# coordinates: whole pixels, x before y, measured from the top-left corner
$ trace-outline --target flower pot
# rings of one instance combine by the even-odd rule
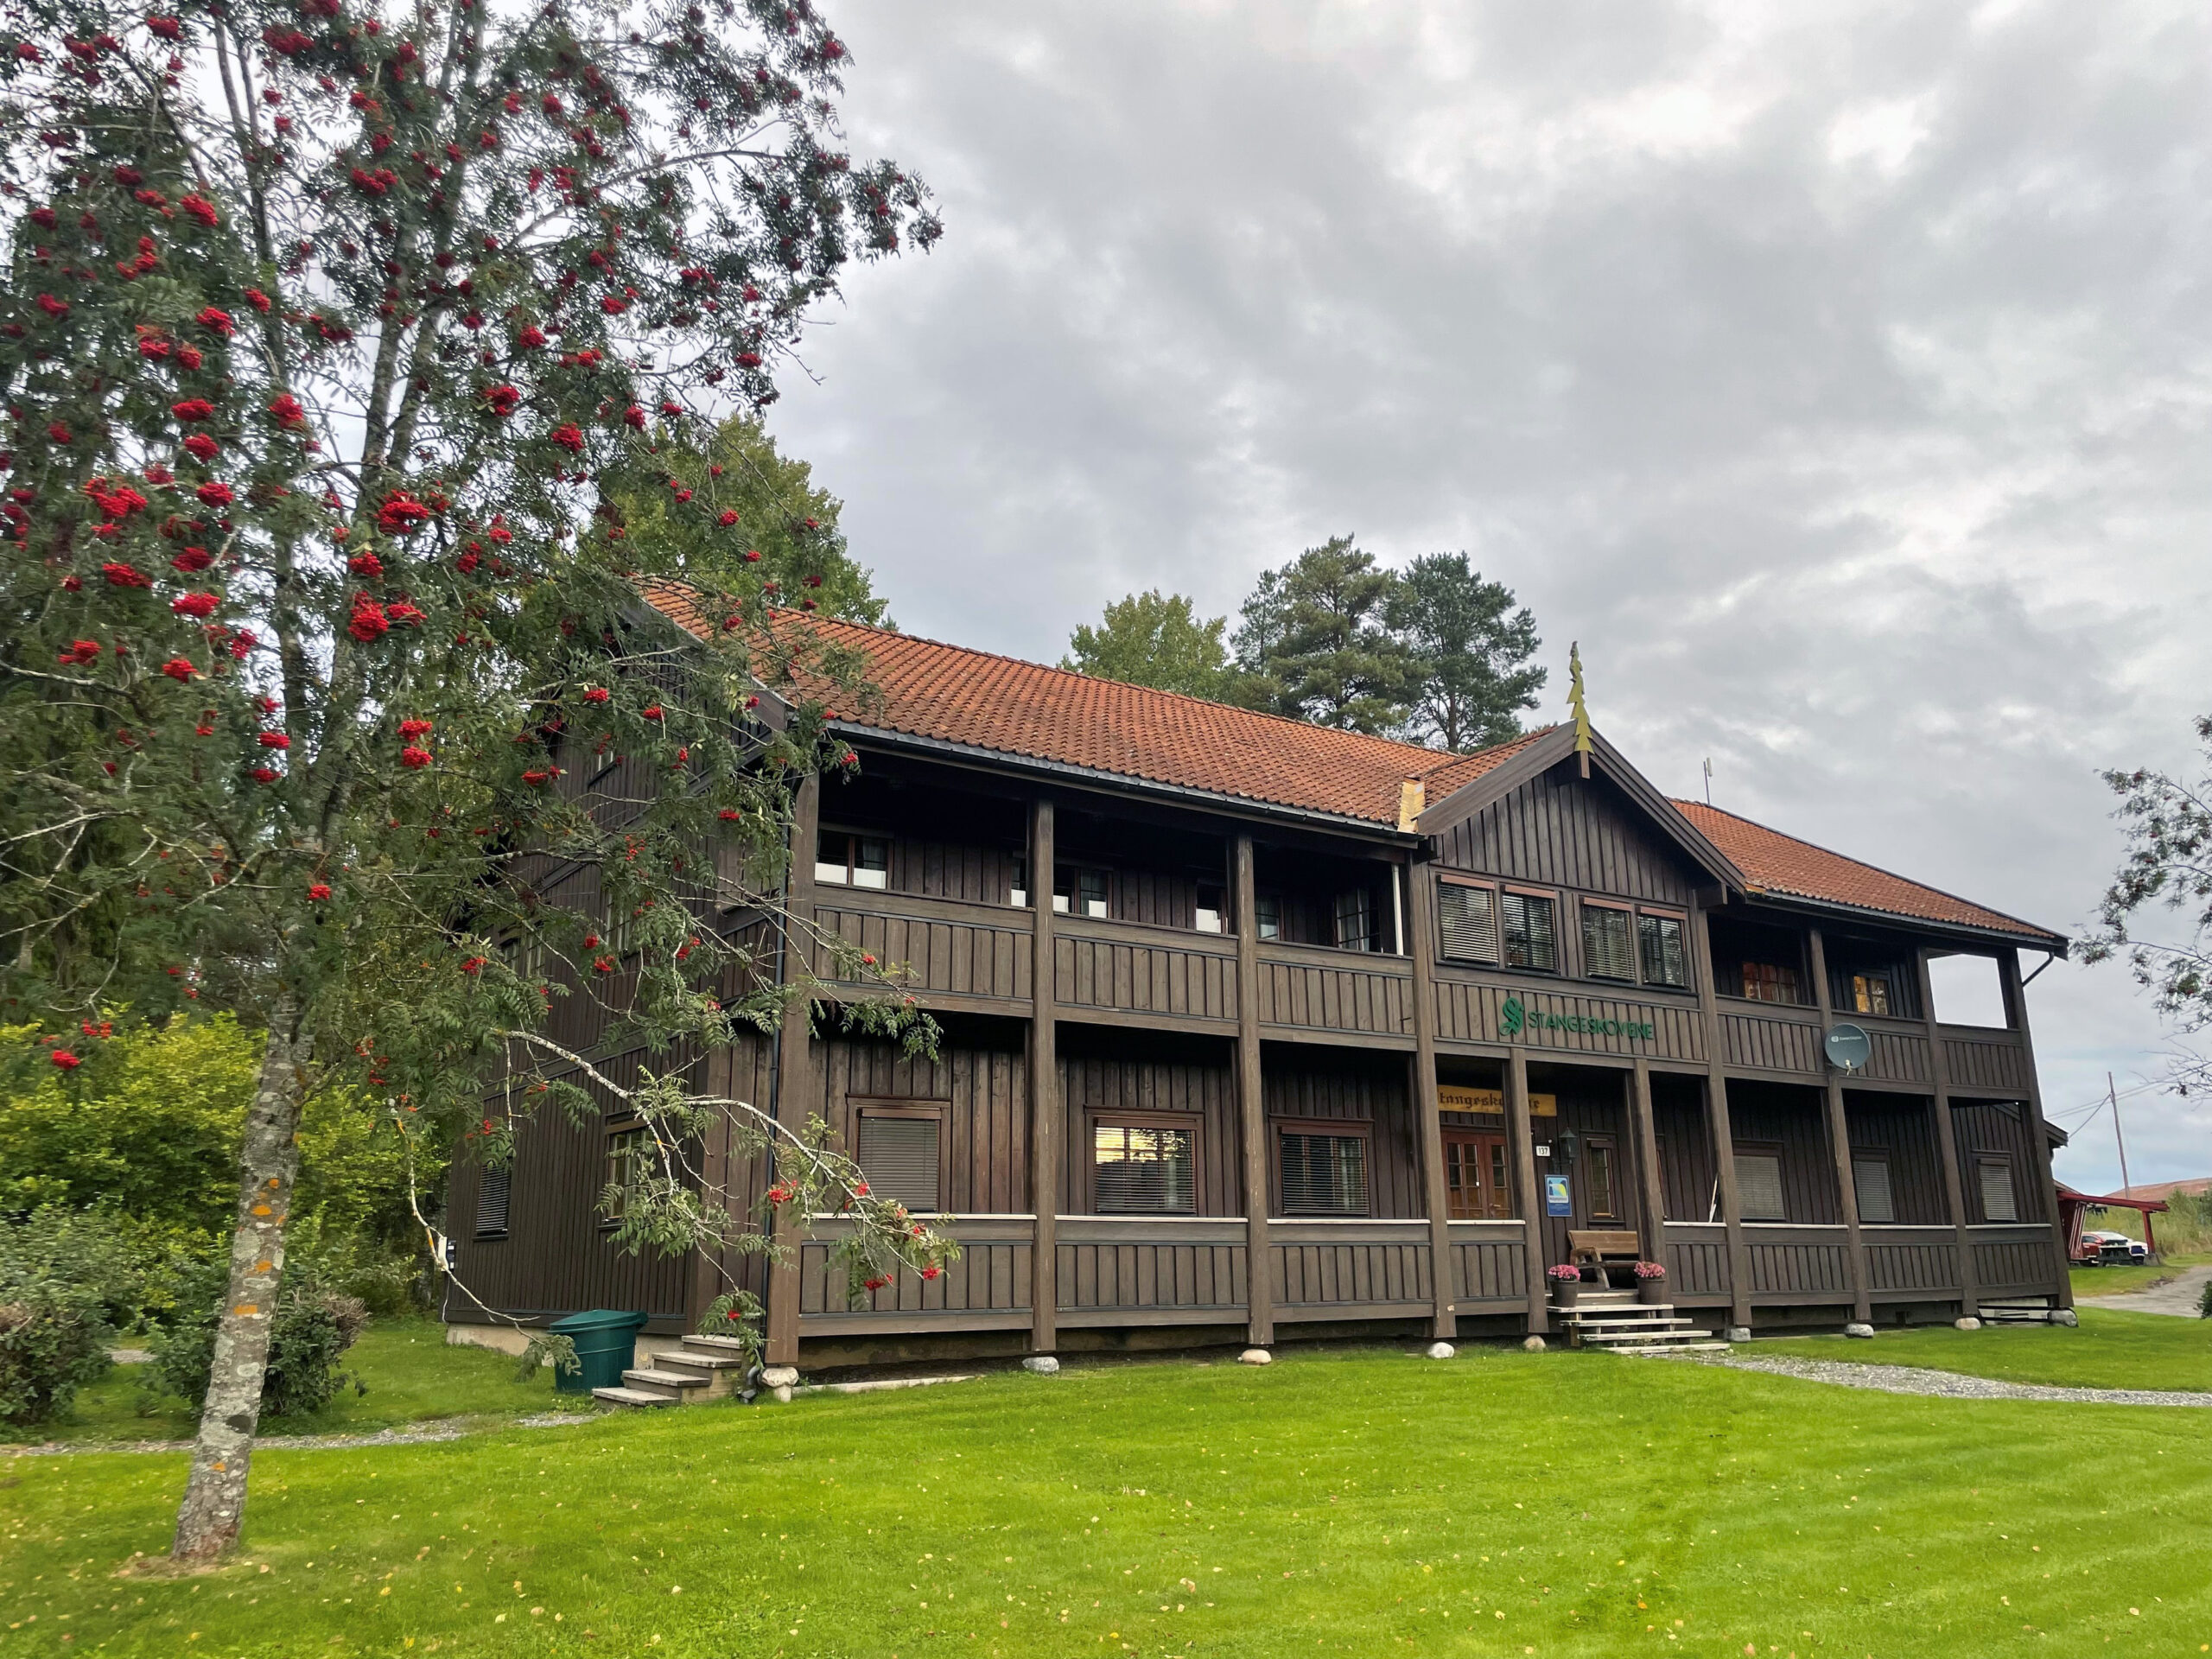
[[[1581,1281],[1578,1279],[1554,1279],[1551,1281],[1552,1297],[1555,1305],[1563,1307],[1573,1307],[1578,1304]]]
[[[1653,1306],[1663,1304],[1666,1292],[1666,1281],[1662,1278],[1641,1278],[1637,1282],[1637,1300],[1640,1305]]]

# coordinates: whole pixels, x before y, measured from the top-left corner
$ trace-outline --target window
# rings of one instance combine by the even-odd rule
[[[626,1216],[632,1202],[646,1190],[655,1173],[655,1153],[658,1143],[650,1128],[639,1127],[611,1132],[607,1142],[607,1184],[612,1201],[603,1210],[603,1221],[610,1225]]]
[[[2018,1222],[2019,1217],[2010,1159],[1980,1154],[1978,1158],[1978,1181],[1984,1221],[1990,1224]]]
[[[1505,966],[1550,971],[1556,970],[1557,953],[1554,920],[1555,901],[1552,897],[1508,891],[1500,894]]]
[[[1446,960],[1496,965],[1500,958],[1495,892],[1488,887],[1446,880],[1440,882],[1439,895],[1442,955]]]
[[[1742,995],[1747,999],[1780,1004],[1796,1004],[1801,1001],[1798,971],[1795,967],[1746,961],[1742,965]]]
[[[850,834],[846,832],[824,830],[819,836],[815,875],[817,882],[881,890],[888,887],[888,840]]]
[[[486,1166],[480,1171],[474,1229],[476,1237],[504,1237],[508,1232],[511,1202],[512,1169]]]
[[[1745,1221],[1777,1221],[1787,1219],[1780,1169],[1781,1159],[1779,1150],[1747,1151],[1738,1147],[1733,1156],[1740,1216]]]
[[[1684,922],[1681,917],[1645,912],[1637,916],[1643,977],[1646,984],[1681,988],[1687,984]]]
[[[1011,877],[1008,903],[1014,907],[1026,908],[1029,904],[1027,874],[1027,860],[1026,855],[1014,855],[1011,861]]]
[[[1195,1120],[1172,1120],[1163,1122],[1134,1121],[1094,1122],[1092,1131],[1094,1202],[1099,1214],[1192,1214],[1196,1213]]]
[[[861,1109],[856,1134],[856,1160],[874,1196],[900,1203],[917,1213],[934,1213],[942,1208],[940,1176],[942,1118],[938,1108],[899,1106]]]
[[[1859,1220],[1865,1224],[1892,1224],[1896,1218],[1887,1153],[1854,1149],[1852,1154],[1852,1169]]]
[[[1225,907],[1222,888],[1200,885],[1197,891],[1194,922],[1195,931],[1218,935],[1224,931],[1223,915]]]
[[[1262,940],[1279,939],[1281,936],[1281,901],[1279,895],[1272,893],[1260,893],[1255,896],[1256,938]]]
[[[1054,911],[1103,919],[1108,916],[1108,872],[1096,868],[1074,868],[1062,865],[1055,874]]]
[[[1363,888],[1346,891],[1337,895],[1334,905],[1334,941],[1338,948],[1363,950],[1376,950],[1374,912],[1370,893]]]
[[[1615,1145],[1610,1138],[1586,1137],[1583,1147],[1584,1185],[1587,1218],[1592,1221],[1620,1219],[1615,1179]]]
[[[1581,906],[1584,971],[1587,976],[1633,982],[1636,977],[1636,962],[1631,945],[1631,915],[1628,911],[1585,901]]]
[[[1851,976],[1852,1006],[1857,1013],[1887,1016],[1893,1011],[1890,976],[1885,973],[1859,973]]]
[[[1363,1133],[1320,1132],[1285,1128],[1280,1131],[1279,1149],[1282,1213],[1287,1216],[1363,1216],[1368,1214],[1367,1139]]]
[[[1447,1213],[1452,1219],[1510,1219],[1514,1214],[1505,1137],[1496,1134],[1447,1134],[1443,1140],[1447,1181]]]

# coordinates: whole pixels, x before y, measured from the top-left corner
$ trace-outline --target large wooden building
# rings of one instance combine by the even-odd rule
[[[2018,953],[2063,953],[2061,936],[1704,805],[1668,800],[1601,736],[1564,725],[1457,758],[861,626],[824,624],[836,642],[865,649],[880,707],[837,728],[862,760],[857,777],[802,791],[790,905],[815,925],[906,969],[944,1036],[934,1059],[868,1040],[792,1031],[696,1060],[696,1085],[769,1103],[785,1123],[823,1114],[881,1191],[939,1217],[963,1254],[938,1279],[899,1278],[855,1308],[827,1268],[837,1220],[822,1217],[788,1268],[728,1264],[767,1302],[772,1362],[818,1363],[1353,1334],[1516,1335],[1548,1329],[1545,1268],[1567,1259],[1570,1230],[1622,1231],[1668,1271],[1670,1303],[1742,1328],[1955,1319],[1994,1300],[2063,1307],[2069,1299]],[[586,1131],[549,1122],[525,1137],[511,1176],[455,1166],[448,1217],[473,1292],[529,1324],[594,1306],[646,1311],[655,1333],[690,1329],[721,1284],[710,1268],[616,1252],[594,1207],[630,1124],[617,1113]],[[1958,952],[1990,958],[2003,990],[2002,1027],[1942,1024],[1932,1002],[1929,962]],[[1866,1033],[1865,1064],[1839,1070],[1823,1039],[1840,1022]],[[753,1198],[766,1179],[707,1147],[710,1171]],[[642,1061],[582,1031],[612,1076]]]

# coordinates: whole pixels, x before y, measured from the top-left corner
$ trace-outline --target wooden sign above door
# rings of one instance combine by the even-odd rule
[[[1475,1113],[1503,1113],[1505,1108],[1502,1089],[1440,1084],[1438,1090],[1439,1110]],[[1531,1117],[1554,1117],[1559,1114],[1555,1094],[1530,1092],[1529,1109]]]

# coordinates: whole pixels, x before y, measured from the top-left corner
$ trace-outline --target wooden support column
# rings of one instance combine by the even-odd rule
[[[1430,1229],[1433,1303],[1433,1334],[1440,1340],[1456,1337],[1455,1285],[1449,1233],[1449,1200],[1440,1127],[1436,1059],[1433,969],[1438,944],[1433,880],[1421,879],[1410,859],[1402,869],[1406,880],[1404,910],[1410,938],[1402,942],[1411,957],[1416,1049],[1412,1059],[1413,1090],[1410,1097],[1416,1121]]]
[[[1872,1315],[1868,1273],[1851,1154],[1847,1114],[1841,1077],[1822,1053],[1824,1077],[1824,1112],[1847,1243],[1847,1281],[1853,1297],[1853,1319],[1860,1324],[1871,1323]],[[1815,994],[1815,1004],[1824,1037],[1833,1022],[1834,1012],[1822,935],[1817,928],[1809,930],[1810,967]]]
[[[2066,1236],[2060,1227],[2050,1147],[2045,1131],[2038,1081],[2017,949],[2005,949],[1998,959],[2008,1021],[2020,1047],[2022,1064],[2027,1081],[2027,1110],[2034,1167],[2051,1234],[2058,1306],[2070,1309],[2074,1304]]]
[[[1056,838],[1053,801],[1042,796],[1033,802],[1029,852],[1029,896],[1033,908],[1033,1008],[1028,1046],[1031,1166],[1029,1182],[1033,1213],[1032,1347],[1039,1355],[1052,1352],[1057,1342],[1057,1234],[1062,1112],[1058,1062],[1054,913]]]
[[[1916,952],[1917,986],[1929,1049],[1935,1123],[1947,1199],[1955,1230],[1961,1315],[1979,1318],[1978,1274],[1974,1257],[1963,1181],[1950,1103],[1948,1065],[1933,997],[1928,952],[1923,949]]]
[[[798,1268],[803,1225],[792,1206],[784,1205],[775,1212],[774,1236],[779,1258],[769,1274],[765,1358],[768,1365],[793,1366],[798,1363],[800,1284]],[[811,1109],[817,1105],[810,1001],[802,1000],[786,1007],[777,1042],[776,1122],[789,1135],[802,1135]],[[800,783],[794,803],[785,908],[791,917],[811,920],[820,792],[819,777],[810,774]],[[799,932],[787,925],[781,958],[785,983],[808,976]]]
[[[1690,913],[1692,971],[1704,1018],[1707,1066],[1706,1100],[1707,1122],[1713,1144],[1729,1271],[1732,1324],[1747,1329],[1751,1322],[1751,1275],[1738,1192],[1725,1067],[1725,1035],[1717,1005],[1717,991],[1704,906],[1694,905]]]
[[[1274,1338],[1272,1312],[1272,1266],[1268,1223],[1268,1164],[1261,1040],[1254,844],[1249,835],[1237,836],[1233,854],[1233,913],[1236,930],[1238,1027],[1236,1046],[1236,1090],[1243,1158],[1243,1197],[1248,1221],[1247,1285],[1249,1341],[1256,1347],[1270,1344]]]
[[[1656,1134],[1649,1062],[1638,1057],[1625,1081],[1630,1119],[1634,1138],[1642,1215],[1644,1258],[1664,1266],[1666,1262],[1664,1228],[1665,1218],[1664,1200]]]
[[[1548,1331],[1548,1283],[1546,1274],[1544,1195],[1536,1178],[1525,1051],[1516,1046],[1509,1052],[1504,1077],[1504,1104],[1509,1136],[1523,1211],[1529,1333],[1541,1335]]]

